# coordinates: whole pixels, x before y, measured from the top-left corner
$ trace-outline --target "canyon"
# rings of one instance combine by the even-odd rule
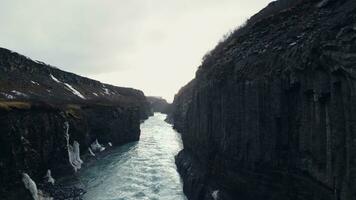
[[[193,80],[181,89],[175,97],[170,117],[176,130],[181,131],[184,148],[176,157],[177,168],[183,179],[185,193],[190,200],[210,199],[269,200],[356,200],[356,87],[356,2],[352,0],[281,0],[272,3],[248,20],[246,24],[235,31],[206,55]]]
[[[150,106],[142,91],[129,88],[118,87],[106,84],[60,70],[55,67],[31,59],[1,47],[0,52],[0,192],[0,199],[33,199],[22,183],[22,177],[24,173],[33,179],[35,183],[41,183],[48,170],[52,172],[53,177],[70,176],[79,170],[82,161],[79,156],[90,155],[97,147],[100,151],[107,147],[116,146],[139,140],[140,136],[140,123],[152,114]]]
[[[271,3],[219,42],[216,47],[205,55],[193,79],[178,91],[172,104],[160,97],[148,96],[138,89],[113,86],[68,72],[63,71],[56,67],[29,58],[4,48],[0,48],[0,199],[11,200],[20,199],[27,200],[36,199],[67,199],[109,199],[115,198],[138,199],[240,200],[356,200],[356,0],[278,0]],[[78,185],[84,185],[86,189],[58,184],[60,178],[70,179]]]

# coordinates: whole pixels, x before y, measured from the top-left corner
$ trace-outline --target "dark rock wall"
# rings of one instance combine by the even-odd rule
[[[87,154],[91,143],[98,139],[101,144],[108,146],[108,141],[114,145],[118,145],[139,140],[140,133],[140,116],[139,109],[101,106],[87,106],[82,108],[79,107],[62,109],[52,108],[40,108],[40,107],[23,110],[1,111],[0,120],[0,179],[1,193],[5,195],[9,194],[13,189],[18,193],[18,189],[23,187],[21,179],[21,172],[27,172],[37,183],[41,182],[46,173],[47,169],[51,169],[54,177],[58,177],[71,174],[75,173],[69,162],[65,136],[65,122],[69,122],[70,145],[75,140],[80,143],[81,154]]]
[[[106,84],[70,73],[62,71],[56,68],[28,58],[6,49],[0,48],[0,199],[27,199],[28,194],[23,185],[21,178],[23,172],[27,173],[37,183],[41,183],[47,171],[50,168],[55,179],[65,175],[71,175],[75,172],[69,162],[65,133],[65,122],[69,122],[70,145],[75,140],[79,142],[82,156],[88,153],[88,148],[96,139],[106,147],[110,141],[113,146],[140,140],[140,122],[152,114],[150,105],[142,91],[130,88],[118,87]]]
[[[171,112],[168,114],[166,122],[167,121],[173,124],[173,128],[180,132],[184,132],[183,130],[185,126],[186,120],[186,114],[188,110],[188,107],[191,101],[193,93],[193,90],[195,83],[194,79],[193,81],[189,82],[187,85],[180,89],[180,90],[176,96],[175,94],[174,100],[172,104]]]
[[[176,158],[178,169],[184,180],[184,191],[190,199],[212,199],[212,193],[218,190],[218,199],[265,200],[331,200],[356,200],[356,89],[356,75],[354,71],[356,63],[356,1],[344,1],[330,1],[321,8],[318,1],[302,1],[297,6],[281,12],[250,26],[246,35],[231,37],[211,53],[197,72],[194,87],[187,93],[192,93],[191,98],[184,91],[179,93],[174,104],[188,104],[187,113],[182,113],[178,120],[174,119],[175,125],[180,126],[180,118],[185,122],[181,128],[184,149]]]

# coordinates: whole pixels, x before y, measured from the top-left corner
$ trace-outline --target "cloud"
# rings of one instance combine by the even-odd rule
[[[213,48],[223,34],[241,24],[250,16],[265,6],[270,0],[149,0],[63,0],[59,1],[37,0],[2,0],[0,8],[0,25],[3,29],[0,33],[0,46],[16,51],[30,57],[78,74],[116,85],[133,87],[144,90],[145,94],[163,96],[171,100],[178,89],[194,77],[195,71],[201,61],[202,56],[209,50]]]

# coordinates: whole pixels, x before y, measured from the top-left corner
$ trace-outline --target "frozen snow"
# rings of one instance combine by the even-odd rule
[[[58,83],[63,83],[60,81],[55,77],[51,74],[50,75],[51,79]]]
[[[75,140],[73,144],[74,148],[74,153],[75,157],[74,158],[76,159],[74,159],[76,163],[81,164],[83,164],[83,162],[80,157],[80,144],[76,141]]]
[[[69,136],[70,138],[68,131],[69,133],[69,123],[67,122],[65,122],[65,126],[66,130],[65,133],[65,137],[67,141],[67,146],[69,162],[72,166],[75,172],[76,172],[81,168],[81,164],[84,162],[80,159],[80,155],[79,144],[77,141],[74,141],[73,146],[69,144]]]
[[[16,95],[18,96],[27,97],[29,97],[27,95],[21,92],[14,90],[11,91],[11,92]]]
[[[22,180],[24,184],[25,188],[29,190],[34,200],[39,200],[38,194],[38,190],[36,184],[30,177],[27,173],[23,173],[22,176]]]
[[[87,99],[78,91],[74,88],[74,87],[67,83],[64,83],[60,81],[55,77],[51,74],[50,73],[50,77],[55,81],[58,83],[62,83],[63,84],[75,95],[83,99]]]
[[[12,95],[5,93],[0,93],[4,96],[5,96],[6,99],[14,99],[16,98]]]
[[[72,92],[73,94],[83,99],[86,99],[80,92],[73,88],[70,84],[66,83],[64,83]]]
[[[95,156],[95,155],[89,146],[88,149],[89,153],[93,156]]]
[[[35,60],[35,62],[39,64],[45,65],[47,64],[41,61]]]
[[[40,85],[40,84],[36,82],[31,80],[31,83],[35,85]]]
[[[104,86],[103,89],[105,94],[110,95],[111,94],[109,89]]]
[[[52,184],[53,186],[55,184],[55,180],[51,175],[51,170],[49,169],[48,168],[46,176],[44,177],[47,178],[47,182]]]

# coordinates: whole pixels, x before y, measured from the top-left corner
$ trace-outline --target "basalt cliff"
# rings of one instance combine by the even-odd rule
[[[105,147],[118,145],[138,140],[140,136],[140,122],[148,117],[151,113],[149,105],[142,91],[129,88],[116,87],[66,72],[40,62],[32,60],[9,50],[1,48],[0,53],[0,199],[32,199],[29,193],[25,188],[23,182],[23,173],[27,174],[37,183],[41,182],[47,171],[51,170],[53,177],[58,178],[64,175],[72,174],[79,170],[82,161],[79,157],[84,154],[94,153],[95,148],[99,148],[100,152]]]
[[[281,0],[272,3],[249,20],[246,25],[235,31],[206,56],[198,70],[195,79],[186,86],[177,94],[173,103],[174,109],[172,115],[175,128],[182,133],[184,148],[176,157],[176,164],[184,182],[184,192],[190,200],[206,199],[247,200],[356,200],[356,12],[356,0]]]

